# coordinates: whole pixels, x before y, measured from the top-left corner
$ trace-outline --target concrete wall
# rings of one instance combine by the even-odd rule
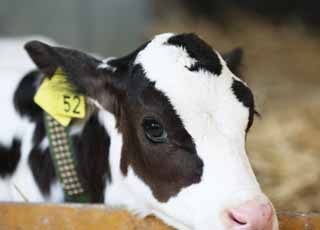
[[[49,36],[62,44],[66,44],[74,47],[81,48],[106,55],[120,55],[137,47],[144,39],[144,32],[146,25],[150,19],[150,8],[148,0],[133,1],[129,0],[56,0],[52,1],[42,0],[30,0],[26,1],[16,0],[0,0],[0,36],[17,36],[35,34]]]

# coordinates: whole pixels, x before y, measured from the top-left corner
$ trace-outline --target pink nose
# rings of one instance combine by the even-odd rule
[[[231,225],[232,229],[258,230],[272,230],[273,222],[273,216],[274,212],[272,207],[270,203],[260,203],[256,201],[250,201],[238,206],[240,207],[233,208],[227,211],[228,213],[229,225]]]

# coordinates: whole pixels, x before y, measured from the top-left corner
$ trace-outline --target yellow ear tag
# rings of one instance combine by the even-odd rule
[[[35,103],[39,105],[40,107],[54,118],[65,127],[68,126],[72,118],[85,118],[85,100],[84,96],[76,94],[72,91],[72,86],[66,81],[66,77],[62,70],[58,68],[55,74],[50,78],[45,78],[38,90],[34,98]]]

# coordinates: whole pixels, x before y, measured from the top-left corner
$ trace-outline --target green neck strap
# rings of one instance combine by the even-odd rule
[[[83,187],[80,181],[79,176],[76,169],[77,164],[77,160],[69,133],[69,128],[63,126],[48,114],[49,113],[44,112],[44,120],[47,136],[49,140],[49,146],[52,160],[53,160],[55,171],[63,188],[64,192],[65,199],[67,202],[82,203],[90,203],[90,197]]]

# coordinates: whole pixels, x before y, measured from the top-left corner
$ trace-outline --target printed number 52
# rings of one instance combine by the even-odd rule
[[[80,97],[76,95],[72,96],[72,97],[68,95],[63,95],[64,111],[67,112],[71,112],[75,114],[80,114],[79,108],[80,102]]]

